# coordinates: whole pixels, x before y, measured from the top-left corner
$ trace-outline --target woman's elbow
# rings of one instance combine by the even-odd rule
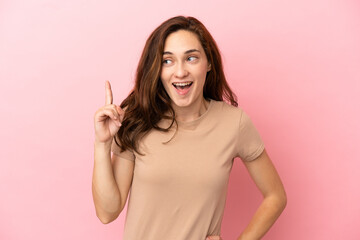
[[[113,221],[115,220],[113,219],[101,217],[98,217],[101,222],[101,223],[106,224],[108,224],[112,222]]]
[[[101,222],[101,223],[106,224],[108,224],[112,222],[118,217],[120,213],[117,213],[112,215],[104,214],[100,214],[97,212],[96,214],[98,218]]]
[[[284,210],[287,204],[287,196],[285,191],[281,191],[283,192],[279,193],[277,198],[278,200],[278,205],[280,209],[281,213]]]
[[[287,204],[287,196],[285,192],[285,191],[277,191],[263,197],[266,197],[263,199],[267,199],[271,205],[275,208],[277,212],[281,213],[285,208]]]

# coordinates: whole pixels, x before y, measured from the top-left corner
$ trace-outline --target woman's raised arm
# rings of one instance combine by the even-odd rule
[[[114,171],[113,167],[113,163],[117,158],[117,156],[113,155],[113,160],[111,160],[111,146],[113,138],[120,128],[124,113],[124,111],[118,106],[113,104],[113,99],[110,82],[106,81],[105,86],[105,105],[96,111],[94,118],[95,137],[94,150],[94,165],[92,181],[92,190],[94,205],[95,203],[96,214],[102,223],[108,223],[116,219],[122,210],[125,200],[126,202],[127,194],[123,197],[121,195],[128,191],[128,187],[124,186],[120,190],[115,178],[117,178],[114,173],[118,174],[122,174],[121,178],[124,178],[124,182],[129,182],[129,180],[132,176],[133,163],[127,163],[127,164],[122,171]]]

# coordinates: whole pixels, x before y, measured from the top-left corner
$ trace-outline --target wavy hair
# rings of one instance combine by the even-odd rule
[[[121,151],[132,150],[142,155],[138,149],[138,140],[152,129],[167,132],[176,121],[175,116],[175,112],[171,105],[171,100],[162,84],[160,77],[161,71],[163,54],[165,41],[168,35],[179,30],[186,30],[196,34],[205,52],[208,61],[211,65],[211,70],[207,73],[203,93],[204,98],[227,102],[234,106],[238,106],[236,95],[231,90],[226,80],[220,53],[215,41],[209,32],[201,22],[194,17],[176,16],[165,21],[152,32],[148,38],[139,61],[136,73],[135,84],[129,95],[123,101],[119,106],[125,109],[125,112],[121,127],[114,137],[116,143],[121,149]],[[171,120],[171,125],[167,128],[163,128],[157,125],[161,119],[167,119]],[[119,140],[120,144],[117,142],[116,135]],[[166,114],[170,112],[170,116]]]

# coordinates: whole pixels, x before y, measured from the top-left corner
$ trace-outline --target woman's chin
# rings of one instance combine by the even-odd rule
[[[172,103],[174,107],[177,107],[181,108],[190,106],[192,102],[190,98],[185,98],[183,99],[172,99]]]

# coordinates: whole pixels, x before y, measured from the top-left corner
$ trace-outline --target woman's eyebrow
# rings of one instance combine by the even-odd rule
[[[185,53],[183,54],[188,54],[194,52],[199,52],[200,54],[200,51],[196,49],[192,49],[185,51]],[[173,55],[173,53],[169,51],[165,51],[164,53],[163,51],[163,55],[170,54],[168,55]]]

